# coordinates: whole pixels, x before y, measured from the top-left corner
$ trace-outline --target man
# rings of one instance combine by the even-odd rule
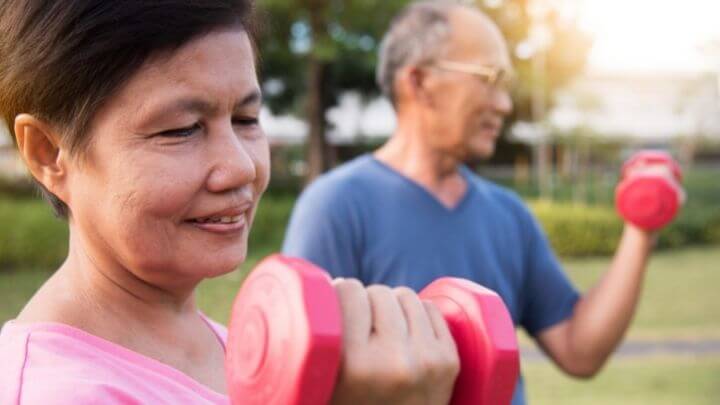
[[[627,223],[615,257],[597,285],[581,297],[569,282],[535,219],[515,194],[475,175],[461,163],[470,159],[491,157],[504,119],[513,107],[506,84],[512,69],[507,47],[500,32],[490,19],[475,8],[446,2],[419,2],[411,5],[394,21],[382,44],[377,80],[397,111],[398,127],[391,139],[371,156],[363,156],[321,177],[304,192],[295,208],[285,239],[284,253],[308,258],[337,277],[356,278],[367,284],[407,285],[418,291],[438,277],[449,276],[468,278],[500,293],[517,325],[524,328],[561,369],[575,377],[588,378],[596,374],[622,339],[634,313],[654,236]],[[514,404],[525,404],[522,380],[515,391]]]

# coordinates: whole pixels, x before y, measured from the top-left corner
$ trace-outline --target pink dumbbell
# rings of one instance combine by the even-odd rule
[[[616,208],[623,218],[642,229],[652,231],[662,228],[674,219],[685,200],[685,194],[681,186],[682,178],[682,171],[679,165],[668,153],[660,151],[641,151],[631,157],[623,166],[621,172],[621,180],[616,190]]]
[[[340,306],[330,279],[325,271],[303,260],[275,255],[261,262],[244,283],[234,303],[229,328],[226,367],[231,403],[239,405],[325,405],[331,399],[341,359],[342,325]],[[461,361],[461,370],[455,384],[451,405],[506,405],[510,403],[519,374],[519,353],[512,319],[501,298],[490,290],[466,280],[451,278],[442,278],[432,283],[419,294],[421,298],[435,303],[444,316],[455,339]]]

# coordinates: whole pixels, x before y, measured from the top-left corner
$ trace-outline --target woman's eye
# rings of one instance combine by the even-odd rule
[[[254,126],[259,124],[259,120],[256,118],[237,118],[232,120],[234,125],[247,126]]]
[[[193,135],[197,131],[201,129],[200,124],[195,124],[195,125],[188,127],[175,129],[164,131],[158,134],[159,136],[168,137],[188,137]]]

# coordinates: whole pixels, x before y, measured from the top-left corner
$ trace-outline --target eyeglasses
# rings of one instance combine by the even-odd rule
[[[507,91],[511,91],[514,87],[516,82],[513,73],[503,68],[491,67],[477,64],[473,64],[451,61],[439,61],[430,65],[443,70],[469,74],[480,78],[491,87]]]

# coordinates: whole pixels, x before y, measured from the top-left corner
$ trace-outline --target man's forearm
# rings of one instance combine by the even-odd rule
[[[585,366],[595,371],[601,367],[621,341],[633,317],[639,298],[648,259],[655,237],[628,224],[624,230],[618,249],[608,270],[597,284],[578,302],[568,330],[573,356],[583,362]]]

